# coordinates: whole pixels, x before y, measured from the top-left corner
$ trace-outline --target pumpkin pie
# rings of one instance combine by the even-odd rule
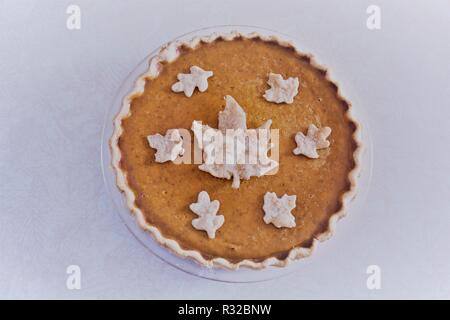
[[[148,71],[138,79],[132,92],[125,98],[120,112],[115,119],[115,129],[111,140],[112,164],[117,176],[117,185],[124,194],[127,204],[141,227],[148,231],[159,243],[180,256],[190,258],[206,266],[233,269],[244,267],[259,269],[269,266],[284,266],[293,260],[310,255],[317,242],[329,238],[337,220],[344,215],[347,204],[354,193],[360,147],[358,124],[351,115],[350,103],[340,95],[337,85],[330,80],[326,70],[314,62],[312,57],[298,51],[293,44],[276,37],[234,32],[194,38],[190,41],[176,41],[165,46],[150,60]],[[232,128],[250,132],[252,128],[270,128],[277,130],[277,158],[271,162],[272,173],[260,170],[261,166],[199,164],[176,160],[193,154],[190,145],[204,142],[193,134],[192,140],[186,139],[179,132],[193,132],[195,128],[210,129],[217,133]]]

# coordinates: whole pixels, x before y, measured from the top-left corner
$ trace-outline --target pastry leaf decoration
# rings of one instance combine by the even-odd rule
[[[174,83],[171,88],[173,92],[184,92],[185,96],[191,97],[196,87],[201,92],[205,92],[208,87],[208,78],[214,75],[212,71],[206,71],[201,68],[197,66],[190,66],[190,74],[186,74],[180,73],[177,76],[178,82]]]
[[[319,153],[318,155],[317,150],[327,148],[330,146],[330,142],[327,139],[331,132],[331,128],[325,127],[318,129],[314,124],[310,124],[306,136],[301,132],[299,132],[295,135],[295,139],[297,146],[292,152],[296,155],[304,155],[310,158],[315,159],[319,158]]]
[[[298,78],[296,76],[295,78],[291,77],[285,80],[280,74],[269,73],[269,78],[267,82],[271,88],[267,90],[263,96],[266,100],[270,102],[291,104],[294,100],[294,97],[298,94],[299,82]]]
[[[287,228],[292,228],[296,226],[295,218],[291,212],[296,206],[296,195],[289,196],[285,194],[280,198],[277,197],[276,193],[272,192],[267,192],[264,196],[264,203],[263,208],[265,215],[263,219],[266,224],[272,223],[275,227],[280,228],[286,227]]]
[[[199,166],[200,170],[207,172],[216,177],[227,179],[233,179],[232,188],[239,188],[241,179],[249,180],[253,176],[259,177],[266,174],[278,166],[278,162],[268,157],[267,155],[272,146],[270,142],[270,132],[271,120],[266,121],[262,126],[257,129],[247,129],[245,112],[232,96],[225,96],[226,105],[224,110],[219,113],[218,129],[212,128],[207,125],[203,125],[198,121],[194,121],[191,128],[194,132],[194,135],[199,146],[203,151],[204,163]]]
[[[192,203],[190,206],[191,211],[198,215],[198,218],[192,220],[192,225],[195,229],[199,230],[206,231],[209,238],[211,239],[215,238],[215,234],[218,229],[223,225],[225,219],[223,215],[217,215],[220,205],[218,200],[211,201],[209,195],[206,191],[201,191],[198,196],[198,199],[196,203]]]
[[[169,129],[163,137],[161,134],[150,135],[146,137],[150,146],[151,147],[157,150],[155,154],[155,161],[161,163],[169,161],[173,161],[179,156],[184,154],[183,142],[182,138],[178,129]]]

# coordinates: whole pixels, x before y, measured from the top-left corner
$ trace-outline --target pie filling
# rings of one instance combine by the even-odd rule
[[[283,261],[294,247],[310,248],[314,239],[329,229],[329,218],[343,207],[343,196],[352,186],[349,175],[356,165],[354,155],[358,145],[354,138],[356,124],[346,115],[350,105],[338,94],[336,85],[328,80],[325,71],[313,65],[308,56],[298,54],[294,49],[258,39],[241,38],[228,41],[219,39],[210,43],[202,43],[196,48],[180,47],[180,56],[173,62],[165,63],[158,77],[147,80],[143,94],[132,99],[128,116],[121,121],[123,130],[118,142],[121,153],[120,167],[126,174],[127,182],[135,197],[135,206],[141,210],[147,223],[157,228],[165,238],[174,240],[185,250],[196,250],[207,260],[220,257],[234,263],[247,259],[258,262],[274,256]],[[169,156],[163,163],[155,160],[156,150],[149,146],[148,136],[165,133],[174,128],[190,128],[195,120],[214,128],[218,128],[218,115],[225,107],[224,96],[232,96],[245,111],[247,127],[256,128],[267,120],[272,119],[272,128],[279,129],[279,165],[277,173],[241,180],[238,189],[232,187],[230,181],[218,178],[198,168],[198,164],[174,164]],[[285,194],[296,196],[295,207],[290,212],[295,219],[295,224],[290,220],[287,227],[278,227],[264,221],[263,198],[268,191],[279,197]],[[198,201],[199,193],[206,190],[209,197],[221,201],[217,216],[223,216],[224,220],[215,218],[216,228],[209,235],[200,228],[206,228],[199,219],[197,230],[191,222],[203,216],[190,210],[190,205]],[[212,70],[207,79],[207,89],[194,91],[177,77],[180,73],[189,74],[192,66],[199,66],[201,71]],[[311,147],[313,133],[324,127],[332,128],[331,135],[327,130],[329,145],[321,141],[323,148],[306,152],[314,157],[309,157],[292,152],[298,147],[296,139]],[[273,94],[267,80],[270,73],[282,75],[281,80],[273,76],[273,81],[290,79],[286,85],[299,87],[295,98]],[[309,134],[310,125],[314,125],[317,130]],[[178,82],[175,88],[180,93],[175,93],[171,88]],[[158,136],[154,144],[164,139]],[[270,97],[269,101],[264,97],[265,93]],[[175,155],[181,152],[175,149]]]

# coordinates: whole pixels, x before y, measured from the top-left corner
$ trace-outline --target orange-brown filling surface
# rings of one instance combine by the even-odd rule
[[[355,165],[353,155],[357,145],[352,136],[357,126],[345,115],[349,105],[338,96],[336,86],[327,80],[325,72],[311,65],[309,58],[296,54],[293,49],[281,47],[277,44],[258,40],[237,39],[232,41],[218,40],[210,44],[202,44],[194,50],[184,48],[176,61],[166,64],[157,78],[147,81],[144,94],[132,100],[129,116],[122,123],[124,130],[119,140],[119,146],[122,153],[121,168],[126,172],[128,183],[136,197],[136,206],[141,209],[148,223],[158,228],[166,238],[174,239],[185,249],[200,251],[205,258],[223,257],[233,262],[248,259],[260,260],[273,256],[284,258],[291,249],[298,246],[310,246],[314,237],[327,230],[330,216],[341,209],[341,197],[350,187],[348,175]],[[165,134],[168,128],[190,128],[194,119],[216,128],[218,112],[224,109],[224,95],[232,95],[247,113],[247,127],[256,128],[269,118],[273,120],[272,128],[279,129],[280,156],[278,174],[241,181],[240,189],[232,189],[230,180],[216,178],[198,169],[198,165],[190,164],[157,163],[154,159],[155,150],[149,147],[146,136],[157,133]],[[217,231],[215,239],[209,239],[205,232],[196,230],[191,225],[192,219],[197,217],[189,208],[190,204],[197,201],[197,194],[204,189],[212,198],[220,201],[219,213],[225,216],[225,224]],[[263,196],[268,191],[276,192],[279,197],[284,194],[297,195],[297,207],[291,212],[296,218],[297,227],[279,229],[263,221]],[[320,159],[309,159],[303,156],[296,156],[291,152],[296,146],[293,136],[299,131],[305,132],[311,123],[319,127],[328,126],[332,128],[330,147],[319,151]],[[278,104],[267,102],[263,97],[269,72],[278,73],[285,77],[298,77],[300,81],[299,93],[292,104]],[[192,64],[215,73],[209,80],[209,89],[203,93],[196,91],[191,98],[171,91],[172,84],[176,82],[178,73],[188,73]]]

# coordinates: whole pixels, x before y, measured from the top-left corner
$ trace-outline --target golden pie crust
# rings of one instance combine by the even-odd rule
[[[340,95],[337,85],[330,80],[326,70],[314,62],[311,56],[300,53],[293,44],[272,36],[234,33],[197,38],[187,42],[173,42],[164,47],[149,63],[149,70],[137,80],[134,90],[124,99],[122,109],[115,119],[115,129],[111,140],[112,164],[117,176],[117,185],[124,193],[128,206],[135,216],[140,226],[151,233],[158,242],[179,255],[191,258],[204,265],[236,269],[243,266],[258,269],[270,266],[285,266],[291,261],[311,254],[318,241],[323,241],[331,236],[336,221],[345,214],[346,205],[353,198],[360,151],[359,126],[351,115],[350,103]],[[224,95],[232,95],[247,113],[247,127],[257,127],[270,118],[273,122],[272,128],[280,129],[280,166],[277,174],[241,181],[240,189],[232,189],[230,181],[216,178],[198,169],[198,164],[157,163],[154,159],[155,150],[149,147],[146,138],[149,134],[163,133],[172,128],[190,128],[194,119],[217,128],[217,114],[224,108]],[[206,190],[212,198],[220,201],[219,213],[225,217],[225,224],[217,231],[215,239],[209,239],[205,233],[194,229],[191,224],[195,214],[189,210],[189,204],[196,201],[198,192]],[[279,229],[263,221],[263,198],[266,191],[276,192],[279,197],[284,194],[297,195],[297,206],[292,212],[296,219],[297,227]],[[305,132],[311,123],[319,127],[331,126],[330,147],[319,151],[320,159],[313,159],[294,155],[292,151],[296,146],[293,136],[299,131]],[[265,101],[263,94],[268,88],[267,77],[270,72],[278,73],[286,77],[299,77],[300,83],[299,93],[292,104],[276,104]],[[196,91],[191,98],[170,91],[178,73],[187,73],[192,64],[214,72],[214,76],[208,79],[209,87],[205,93]]]

